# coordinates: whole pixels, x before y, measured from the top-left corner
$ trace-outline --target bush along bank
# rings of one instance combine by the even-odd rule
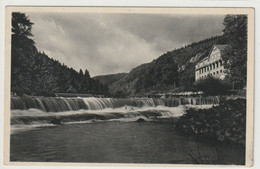
[[[201,139],[205,139],[219,142],[227,142],[245,145],[246,125],[246,99],[236,99],[234,100],[230,100],[222,102],[217,106],[212,107],[214,108],[208,109],[203,109],[199,110],[195,109],[189,109],[178,121],[176,125],[176,130],[180,133],[188,135],[192,135],[196,137]]]

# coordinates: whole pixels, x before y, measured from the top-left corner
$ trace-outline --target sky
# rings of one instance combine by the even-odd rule
[[[32,28],[32,34],[38,50],[59,61],[78,71],[88,69],[91,76],[128,72],[133,68],[141,64],[150,62],[164,53],[184,46],[188,44],[214,36],[222,34],[224,15],[178,15],[156,14],[104,14],[100,13],[96,14],[92,13],[26,13],[34,24]]]

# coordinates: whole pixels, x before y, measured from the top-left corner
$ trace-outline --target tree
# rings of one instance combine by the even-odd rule
[[[89,71],[86,69],[85,72],[85,74],[84,74],[87,79],[91,78],[90,77]]]
[[[20,36],[27,37],[32,36],[31,29],[33,24],[24,13],[17,12],[13,12],[12,15],[12,32],[13,32],[15,36]]]
[[[199,90],[203,91],[205,95],[222,95],[227,94],[227,91],[228,87],[224,84],[222,80],[215,78],[211,76],[208,76],[207,78],[197,81],[196,81],[194,86]]]
[[[224,19],[223,23],[225,27],[223,31],[225,36],[227,37],[229,46],[225,49],[223,57],[225,69],[226,67],[228,75],[227,77],[230,82],[233,82],[237,84],[241,88],[245,86],[246,86],[247,72],[247,16],[245,15],[227,15]]]
[[[32,86],[32,81],[30,80],[30,76],[33,71],[34,57],[37,53],[37,50],[34,45],[34,41],[30,38],[32,36],[31,29],[31,28],[33,24],[24,13],[14,12],[12,14],[12,38],[11,61],[11,90],[16,93],[18,94],[22,94],[24,93],[29,94]]]
[[[12,15],[12,44],[20,45],[23,47],[32,47],[32,45],[35,49],[34,44],[35,44],[33,40],[29,37],[32,37],[33,36],[31,32],[32,27],[33,23],[29,20],[28,16],[27,16],[23,13],[17,12],[13,12]]]
[[[81,76],[83,76],[83,73],[82,69],[80,69],[79,74]]]

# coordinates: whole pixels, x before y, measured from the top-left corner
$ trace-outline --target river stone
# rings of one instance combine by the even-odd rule
[[[140,118],[135,122],[144,122],[146,121],[142,118]]]

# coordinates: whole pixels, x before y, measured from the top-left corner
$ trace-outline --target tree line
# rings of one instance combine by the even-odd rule
[[[31,32],[32,26],[33,24],[28,17],[24,13],[14,12],[12,14],[12,31],[11,54],[11,91],[19,95],[34,95],[51,96],[55,93],[81,93],[98,94],[109,95],[108,87],[91,78],[87,69],[83,72],[81,69],[79,72],[62,64],[57,60],[55,60],[49,57],[43,52],[38,51],[32,38],[33,36]]]

